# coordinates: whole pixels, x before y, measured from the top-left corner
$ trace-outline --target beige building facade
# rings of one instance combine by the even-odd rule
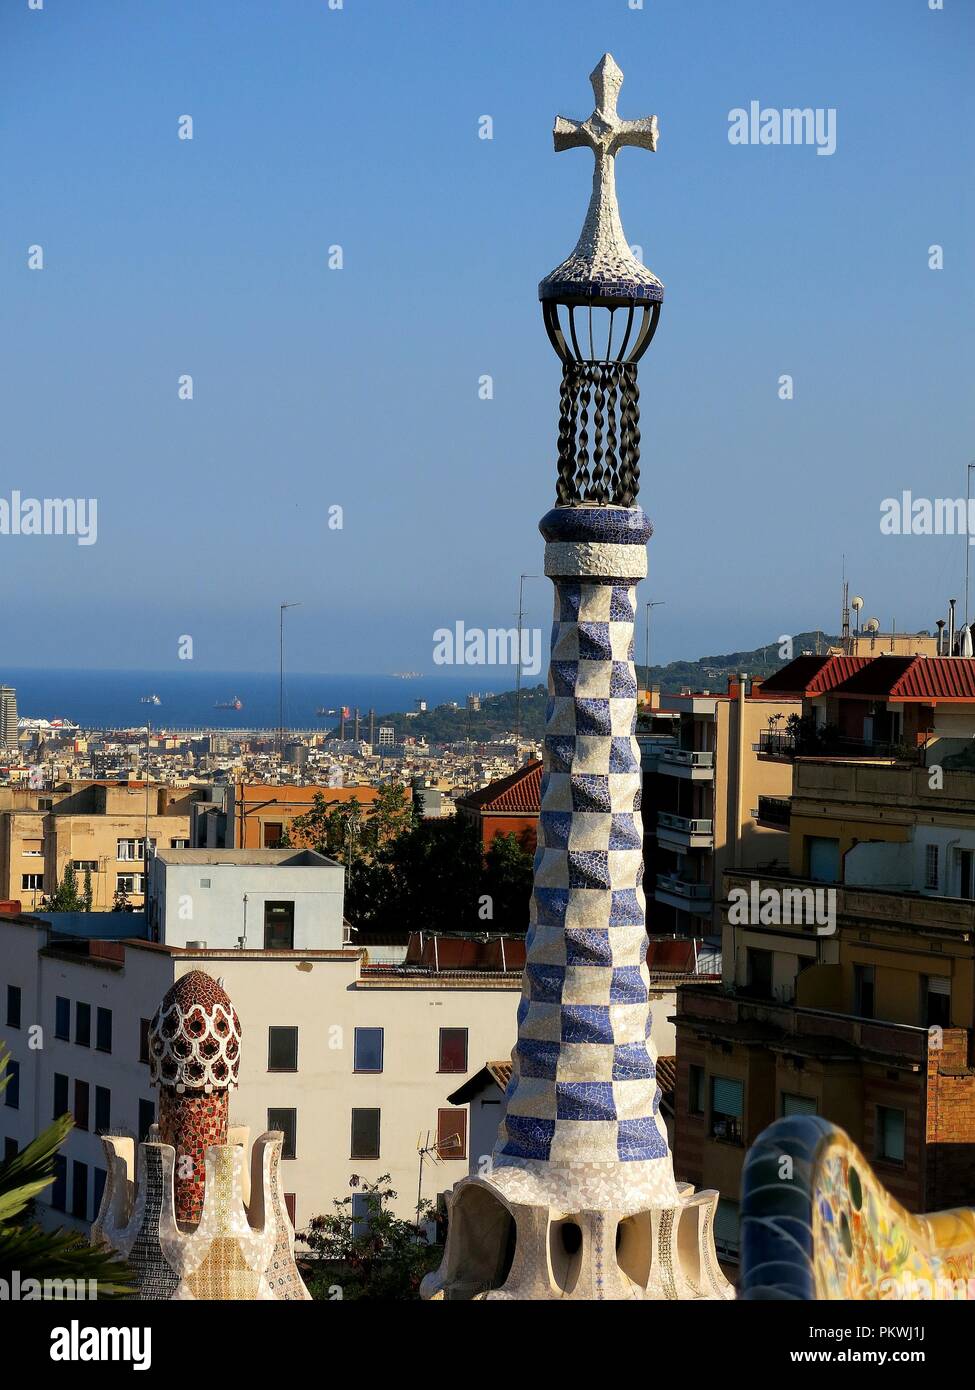
[[[61,881],[69,863],[74,866],[80,890],[84,885],[86,870],[91,875],[93,911],[110,911],[117,891],[124,889],[133,908],[144,906],[144,864],[146,835],[153,849],[179,849],[189,844],[191,804],[203,794],[202,789],[187,790],[146,784],[68,783],[46,792],[7,787],[0,789],[0,899],[21,902],[25,911],[37,909]]]

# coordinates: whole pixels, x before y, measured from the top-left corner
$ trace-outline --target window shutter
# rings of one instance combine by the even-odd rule
[[[713,1082],[713,1109],[723,1114],[732,1116],[741,1117],[743,1113],[743,1085],[742,1081],[719,1077],[714,1077]]]

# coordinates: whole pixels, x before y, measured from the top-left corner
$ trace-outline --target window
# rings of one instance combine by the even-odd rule
[[[750,994],[765,999],[772,999],[773,951],[748,948],[747,953],[748,990]]]
[[[975,865],[975,858],[971,850],[958,850],[957,855],[958,877],[958,896],[970,900],[975,896],[975,874],[973,874],[973,865]]]
[[[296,1121],[297,1113],[295,1108],[274,1108],[267,1111],[268,1118],[267,1123],[268,1130],[284,1132],[284,1141],[282,1149],[282,1159],[294,1159],[296,1155]]]
[[[21,854],[25,857],[43,857],[43,840],[24,840]]]
[[[950,1027],[951,1003],[950,976],[921,976],[922,998],[922,1026],[929,1028],[937,1026]]]
[[[714,1236],[716,1252],[721,1256],[737,1258],[740,1247],[739,1220],[739,1203],[722,1197],[719,1201],[714,1220]]]
[[[9,1057],[4,1074],[9,1079],[5,1089],[2,1093],[3,1099],[7,1108],[19,1109],[20,1085],[20,1063]]]
[[[468,1030],[464,1028],[440,1028],[439,1072],[462,1073],[468,1070]]]
[[[274,949],[289,950],[294,949],[294,901],[288,902],[266,902],[264,913],[264,948],[268,950]]]
[[[86,1047],[90,1047],[91,1017],[91,1007],[86,1003],[78,1002],[76,1006],[75,1025],[75,1043]]]
[[[711,1136],[726,1143],[742,1144],[743,1092],[743,1081],[714,1076],[711,1081]]]
[[[74,1120],[76,1128],[87,1131],[89,1127],[89,1108],[90,1100],[89,1083],[76,1079],[75,1085]]]
[[[442,1160],[467,1159],[467,1108],[440,1108],[438,1112],[437,1135],[437,1154]]]
[[[190,847],[187,839],[183,838],[170,838],[170,848],[181,849]]]
[[[876,1145],[875,1150],[877,1158],[897,1163],[903,1163],[905,1154],[905,1112],[901,1110],[879,1105],[876,1108]]]
[[[57,1119],[69,1112],[69,1079],[67,1075],[55,1073],[53,1080],[54,1084],[53,1111],[52,1118]]]
[[[285,1192],[283,1195],[287,1212],[293,1228],[297,1227],[296,1218],[296,1194],[292,1192]]]
[[[267,822],[262,825],[263,843],[263,847],[269,847],[276,848],[280,846],[283,838],[283,824]]]
[[[362,1028],[356,1027],[354,1038],[354,1072],[378,1073],[383,1071],[384,1048],[384,1029],[373,1027]]]
[[[380,1109],[353,1108],[352,1112],[351,1135],[351,1158],[378,1159],[380,1155]]]
[[[43,891],[44,885],[44,877],[43,873],[26,873],[22,875],[22,891]]]
[[[785,1117],[799,1115],[818,1115],[818,1107],[815,1099],[795,1094],[783,1093],[781,1097],[781,1115]]]
[[[116,875],[116,892],[144,894],[145,888],[145,873],[119,872]]]
[[[67,1160],[62,1154],[56,1154],[54,1160],[54,1169],[55,1179],[51,1189],[51,1205],[55,1211],[65,1212],[67,1203]]]
[[[63,997],[56,997],[55,1006],[55,1038],[67,1041],[70,1040],[70,1000]]]
[[[293,1072],[298,1070],[298,1027],[270,1026],[268,1030],[268,1070]]]
[[[93,1217],[97,1218],[100,1211],[102,1199],[107,1178],[107,1170],[95,1166],[92,1171],[93,1183],[93,1201],[92,1205]]]
[[[926,844],[925,849],[925,888],[937,890],[939,884],[939,848],[937,844]]]
[[[139,1062],[148,1063],[150,1059],[149,1050],[149,1032],[151,1020],[147,1018],[140,1018],[139,1031]]]
[[[111,1093],[109,1087],[95,1086],[95,1129],[97,1133],[108,1133],[111,1129]]]
[[[368,1195],[364,1193],[354,1193],[352,1199],[352,1215],[353,1219],[352,1234],[354,1240],[362,1238],[368,1233],[372,1211],[372,1204]]]
[[[112,1049],[112,1010],[98,1006],[96,1016],[96,1050],[111,1053]]]
[[[806,836],[806,843],[808,858],[808,877],[814,881],[835,883],[840,880],[839,840],[831,838]]]
[[[854,1014],[860,1017],[870,1019],[874,1017],[875,994],[875,970],[873,966],[856,964],[854,968]]]
[[[83,873],[87,872],[94,873],[98,871],[98,860],[73,860],[72,863],[76,872]]]
[[[706,1087],[705,1068],[700,1065],[693,1064],[689,1067],[688,1114],[701,1116],[706,1112]]]
[[[146,852],[146,842],[144,838],[136,838],[132,839],[117,839],[117,860],[122,861],[139,861],[144,860]],[[150,850],[156,847],[156,839],[151,836],[148,842]]]
[[[140,1143],[148,1139],[150,1128],[155,1122],[155,1100],[140,1099],[138,1107],[138,1131]]]
[[[87,1221],[88,1195],[88,1169],[86,1164],[75,1160],[73,1164],[72,1175],[72,1215]]]
[[[6,1022],[8,1027],[19,1029],[21,1025],[21,988],[14,985],[7,985],[6,1012]]]
[[[16,1157],[19,1151],[17,1140],[6,1136],[4,1139],[3,1164],[9,1162],[12,1158]]]

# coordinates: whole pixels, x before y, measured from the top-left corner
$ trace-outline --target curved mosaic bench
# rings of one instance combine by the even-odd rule
[[[910,1215],[885,1189],[858,1148],[841,1129],[819,1117],[803,1116],[779,1120],[764,1131],[747,1155],[742,1180],[740,1298],[756,1300],[975,1300],[975,1209],[961,1208],[925,1216]]]

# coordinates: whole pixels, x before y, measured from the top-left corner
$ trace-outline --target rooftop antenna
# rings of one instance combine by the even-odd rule
[[[864,601],[861,596],[855,595],[852,600],[850,606],[856,614],[856,623],[855,634],[852,646],[852,650],[855,654],[858,648],[860,632],[860,614],[864,605]]]
[[[850,654],[850,625],[849,588],[845,573],[845,553],[842,557],[842,593],[841,616],[841,644],[845,654]]]

